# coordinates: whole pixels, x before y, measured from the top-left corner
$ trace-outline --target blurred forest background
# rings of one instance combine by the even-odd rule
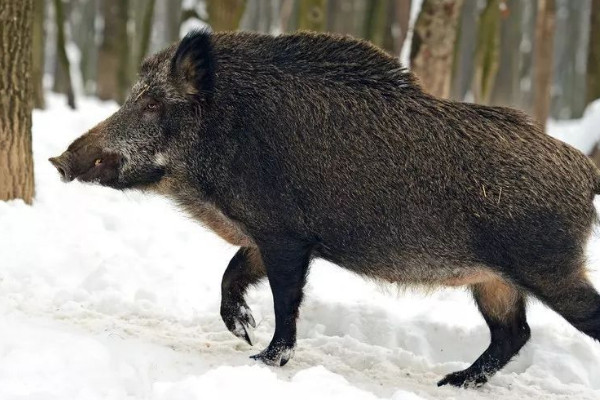
[[[425,89],[441,97],[487,104],[509,106],[524,110],[543,124],[550,118],[558,120],[580,118],[589,104],[600,96],[600,0],[0,0],[0,15],[12,6],[23,8],[24,23],[15,29],[14,35],[24,35],[21,42],[26,47],[31,46],[31,84],[25,97],[32,99],[31,106],[45,108],[44,93],[49,90],[65,94],[69,105],[76,109],[78,96],[93,96],[122,103],[144,57],[176,41],[191,29],[203,27],[214,30],[247,30],[275,34],[302,29],[340,33],[369,40],[399,58],[419,76]],[[5,68],[7,50],[16,39],[1,31],[0,44],[0,67]],[[600,148],[597,144],[591,155],[600,166]],[[3,166],[0,159],[0,186]]]

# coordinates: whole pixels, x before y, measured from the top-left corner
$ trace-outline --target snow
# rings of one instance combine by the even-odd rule
[[[274,328],[271,294],[266,284],[251,290],[247,299],[258,325],[254,333],[256,344],[253,348],[227,331],[219,316],[220,282],[222,273],[236,249],[192,221],[164,199],[134,192],[123,192],[77,183],[63,184],[46,158],[60,153],[75,138],[114,111],[117,105],[81,98],[77,112],[67,109],[62,98],[51,94],[48,98],[49,111],[34,111],[33,132],[37,197],[32,207],[17,201],[0,204],[0,370],[0,399],[56,400],[69,399],[238,399],[242,398],[389,399],[400,400],[435,399],[597,399],[600,395],[600,345],[581,334],[544,306],[532,300],[528,311],[533,336],[519,356],[485,386],[474,391],[435,386],[444,374],[469,366],[488,345],[488,330],[465,290],[448,289],[427,293],[366,281],[323,261],[313,263],[299,322],[299,339],[295,357],[283,368],[268,367],[248,358],[267,346]],[[589,245],[591,276],[600,288],[600,234]]]
[[[556,120],[549,120],[548,129],[549,134],[578,148],[586,154],[590,154],[597,143],[600,143],[600,98],[591,103],[586,109],[582,118],[580,119],[554,121]]]

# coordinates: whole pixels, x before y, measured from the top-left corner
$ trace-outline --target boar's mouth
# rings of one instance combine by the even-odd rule
[[[93,149],[87,148],[85,152],[77,151],[78,152],[65,151],[61,156],[48,159],[56,168],[64,182],[69,182],[75,179],[84,182],[97,182],[101,184],[110,186],[117,185],[120,171],[124,162],[124,158],[116,153],[103,152],[98,149]]]

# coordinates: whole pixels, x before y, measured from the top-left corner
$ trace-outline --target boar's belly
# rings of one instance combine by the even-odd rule
[[[225,216],[219,209],[212,205],[207,203],[202,203],[202,204],[184,207],[190,214],[203,225],[213,231],[223,239],[233,245],[245,247],[255,247],[254,241],[246,234],[243,231],[238,223]]]

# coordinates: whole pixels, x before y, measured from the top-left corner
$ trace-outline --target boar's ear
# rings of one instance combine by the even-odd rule
[[[176,79],[181,85],[181,89],[188,95],[201,99],[207,99],[212,92],[214,84],[214,62],[212,50],[211,36],[209,32],[196,30],[189,33],[182,39],[178,47],[172,60],[171,72]]]

